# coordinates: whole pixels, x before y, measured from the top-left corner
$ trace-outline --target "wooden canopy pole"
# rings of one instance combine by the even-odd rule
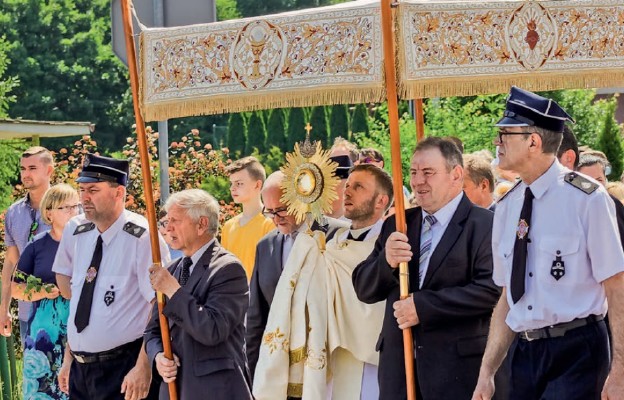
[[[390,131],[392,171],[396,225],[396,231],[406,234],[406,226],[401,155],[398,107],[398,99],[396,87],[395,52],[395,38],[393,29],[392,0],[381,0],[382,28],[384,59],[384,64]],[[407,400],[416,400],[416,390],[414,368],[414,360],[413,341],[411,328],[403,329],[404,352],[407,394]],[[399,267],[400,291],[401,300],[409,297],[409,272],[407,263],[401,263]]]
[[[133,37],[133,27],[131,19],[131,0],[122,0],[121,5],[129,71],[138,141],[144,192],[149,229],[153,263],[161,265],[161,258],[155,208],[150,168],[150,160],[147,145],[145,126],[139,107],[138,69],[136,59],[135,43]],[[167,358],[173,360],[173,356],[168,322],[162,311],[165,299],[163,293],[157,292],[158,309],[164,354]],[[175,381],[168,383],[170,400],[178,400]]]
[[[415,117],[416,123],[417,143],[423,140],[425,136],[424,129],[424,117],[423,104],[423,100],[424,99],[420,98],[415,100]]]

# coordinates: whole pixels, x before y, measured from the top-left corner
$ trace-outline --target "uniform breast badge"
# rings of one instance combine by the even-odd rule
[[[563,261],[562,262],[562,257],[560,256],[561,252],[557,249],[557,255],[555,260],[553,261],[550,272],[553,277],[557,280],[561,279],[565,274],[565,265]]]
[[[518,239],[520,240],[524,239],[527,234],[528,234],[529,226],[527,222],[523,219],[521,219],[518,224],[516,232],[517,234]]]
[[[115,295],[114,286],[111,286],[111,290],[105,292],[104,301],[106,305],[106,306],[110,306],[114,301],[115,299]]]
[[[87,283],[91,283],[94,281],[96,277],[98,272],[96,268],[92,266],[88,268],[86,275],[85,280]]]

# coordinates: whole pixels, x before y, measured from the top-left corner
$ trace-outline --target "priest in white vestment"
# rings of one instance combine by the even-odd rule
[[[269,314],[254,378],[253,393],[257,400],[276,400],[300,397],[304,400],[365,400],[378,398],[377,367],[379,358],[375,346],[382,326],[385,303],[367,305],[358,300],[352,285],[351,276],[353,269],[371,253],[382,224],[382,216],[392,202],[392,180],[386,172],[371,164],[363,164],[353,168],[346,185],[344,199],[345,216],[353,221],[350,229],[339,230],[331,241],[326,244],[320,234],[298,236],[282,273]]]

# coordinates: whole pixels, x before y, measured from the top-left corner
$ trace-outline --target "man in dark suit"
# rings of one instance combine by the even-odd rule
[[[148,357],[156,363],[156,367],[164,382],[160,389],[160,399],[169,399],[167,383],[176,380],[179,399],[251,399],[251,388],[244,350],[244,322],[248,304],[248,286],[245,272],[239,260],[219,245],[215,238],[218,228],[219,206],[215,199],[203,190],[193,189],[172,194],[165,206],[169,219],[167,228],[172,248],[182,250],[184,257],[177,260],[167,269],[156,266],[150,267],[150,278],[154,289],[165,294],[168,299],[163,311],[169,321],[174,360],[167,359],[164,355],[156,303],[144,337]]]
[[[490,316],[500,294],[492,279],[491,233],[493,213],[471,203],[462,191],[464,173],[461,154],[455,144],[440,138],[428,138],[418,144],[411,161],[410,183],[419,207],[406,211],[407,236],[396,231],[394,216],[386,220],[372,254],[353,271],[353,283],[359,299],[367,303],[387,301],[384,322],[377,346],[380,356],[379,375],[380,399],[406,399],[406,390],[402,329],[412,328],[414,340],[415,358],[418,398],[426,400],[445,399],[469,399],[477,379],[478,372],[487,337]],[[400,301],[398,265],[402,262],[408,262],[410,275],[410,297]]]
[[[284,175],[280,170],[270,175],[265,181],[261,195],[264,206],[263,213],[266,217],[273,219],[277,229],[264,236],[258,243],[256,250],[255,264],[250,285],[250,297],[246,328],[246,348],[252,379],[254,374],[259,355],[259,351],[270,308],[280,276],[297,234],[306,230],[305,224],[297,224],[294,216],[288,214],[286,207],[280,200],[283,193],[281,184],[284,179]],[[321,225],[315,222],[312,226],[312,230],[322,230],[326,235],[327,240],[331,239],[338,228],[343,227],[349,227],[347,223],[326,216],[326,224]]]

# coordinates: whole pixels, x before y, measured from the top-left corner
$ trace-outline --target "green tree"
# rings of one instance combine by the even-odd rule
[[[267,127],[267,146],[275,146],[283,151],[292,150],[286,148],[286,118],[285,114],[284,109],[274,109],[271,113],[268,120]]]
[[[368,110],[365,104],[356,104],[351,120],[351,131],[353,134],[358,133],[364,133],[366,136],[369,132],[368,117]]]
[[[624,151],[622,143],[622,131],[614,117],[615,111],[617,107],[617,102],[615,97],[605,102],[605,111],[603,117],[603,121],[598,138],[598,148],[605,153],[612,167],[612,171],[608,178],[612,180],[619,180],[624,168]]]
[[[19,81],[15,76],[7,76],[7,69],[10,63],[10,60],[7,55],[8,45],[4,37],[0,37],[0,118],[6,118],[8,109],[10,104],[16,102],[16,96],[11,94],[12,91],[17,88]]]
[[[310,136],[311,142],[316,140],[320,141],[323,146],[326,146],[329,140],[329,128],[326,110],[326,106],[317,106],[312,108],[312,111],[310,117],[310,123],[312,126],[312,130]]]
[[[9,76],[17,76],[22,83],[14,92],[18,101],[9,108],[9,116],[43,120],[68,120],[89,121],[97,124],[94,136],[102,147],[120,150],[134,120],[119,119],[116,108],[128,86],[127,70],[112,52],[110,29],[110,2],[106,0],[5,0],[0,3],[0,25],[10,45],[8,56],[12,61],[7,70]]]
[[[338,104],[331,107],[330,122],[329,121],[330,128],[330,137],[328,143],[328,147],[332,145],[335,138],[340,136],[346,139],[348,139],[350,135],[349,128],[349,122],[347,105],[342,105]]]
[[[251,154],[256,150],[261,154],[265,153],[267,149],[266,145],[267,135],[265,123],[262,116],[262,111],[256,111],[251,113],[247,126],[247,142],[245,154]]]
[[[243,16],[247,17],[271,14],[292,10],[304,9],[345,2],[351,0],[264,0],[260,1],[256,0],[238,0],[238,8]]]
[[[27,147],[23,140],[0,140],[0,171],[0,211],[4,210],[11,202],[11,198],[12,186],[17,179],[19,171],[19,160],[21,152]],[[0,36],[0,118],[6,118],[9,105],[15,101],[15,96],[10,93],[17,87],[18,83],[16,78],[6,76],[7,67],[10,61],[6,54],[8,45],[4,38]]]
[[[216,0],[216,4],[217,18],[218,21],[222,21],[234,19],[237,19],[241,17],[241,15],[238,9],[236,0]]]
[[[230,151],[235,156],[232,158],[239,158],[245,150],[247,139],[247,123],[243,113],[234,113],[230,115],[228,123],[227,140],[227,145]]]
[[[494,125],[503,113],[505,106],[504,95],[484,96],[467,97],[469,98],[452,97],[437,99],[428,99],[425,105],[425,132],[427,136],[455,136],[463,141],[466,154],[467,153],[484,149],[495,150],[492,141],[495,129]],[[409,134],[416,136],[415,130]]]
[[[286,140],[287,144],[286,151],[293,151],[295,143],[301,141],[305,140],[305,128],[304,130],[306,124],[305,119],[304,108],[291,108],[288,117],[287,133],[288,132]]]

